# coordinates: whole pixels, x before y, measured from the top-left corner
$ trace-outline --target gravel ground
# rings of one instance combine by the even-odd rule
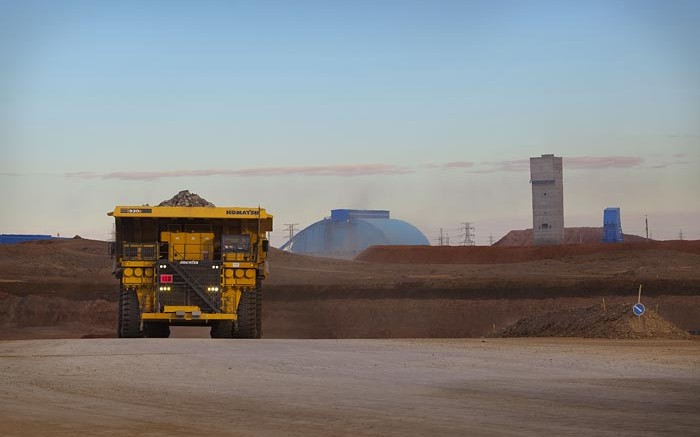
[[[117,339],[0,341],[0,436],[136,435],[145,436],[198,435],[308,435],[595,435],[700,435],[700,345],[699,341],[540,339],[391,340],[214,340],[184,339]]]

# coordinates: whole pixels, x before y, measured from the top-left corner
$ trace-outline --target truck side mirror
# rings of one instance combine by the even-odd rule
[[[262,243],[262,251],[264,252],[268,252],[269,248],[269,240],[263,240]]]

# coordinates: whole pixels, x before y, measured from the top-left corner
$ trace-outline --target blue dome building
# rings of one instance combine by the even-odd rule
[[[342,258],[352,258],[368,247],[374,245],[429,245],[428,239],[414,226],[404,221],[390,218],[390,212],[385,210],[361,210],[337,209],[331,211],[331,216],[315,223],[302,230],[289,241],[283,245],[280,249],[302,254]]]

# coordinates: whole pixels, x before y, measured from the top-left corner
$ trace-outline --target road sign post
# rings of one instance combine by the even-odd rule
[[[640,302],[633,306],[633,311],[634,315],[638,317],[642,316],[645,312],[645,305]]]
[[[639,285],[638,298],[638,303],[642,302],[641,301],[642,284]]]

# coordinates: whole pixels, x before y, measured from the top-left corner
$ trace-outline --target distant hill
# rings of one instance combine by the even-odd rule
[[[563,244],[590,244],[599,243],[602,241],[603,227],[576,227],[574,228],[565,228],[565,238]],[[533,246],[533,229],[526,229],[524,230],[512,230],[502,238],[495,243],[494,246],[508,247],[517,246]],[[631,234],[624,234],[624,242],[640,242],[647,241],[646,238]]]

